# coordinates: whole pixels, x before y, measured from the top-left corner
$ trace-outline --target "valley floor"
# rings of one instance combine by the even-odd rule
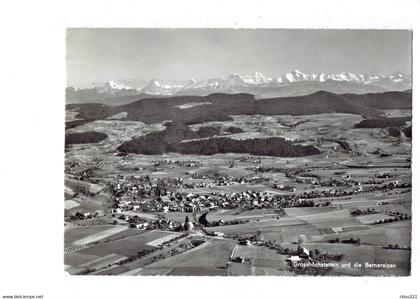
[[[237,139],[258,138],[279,136],[298,144],[316,146],[322,153],[318,155],[286,158],[242,154],[186,155],[171,153],[160,155],[119,155],[115,149],[123,142],[151,132],[164,129],[163,123],[149,124],[117,119],[97,120],[69,130],[69,134],[93,131],[107,134],[107,138],[97,143],[74,145],[66,148],[64,258],[65,269],[69,274],[112,275],[278,275],[284,276],[307,275],[396,276],[410,275],[411,243],[411,140],[403,135],[392,138],[385,129],[353,128],[363,118],[357,114],[328,114],[300,116],[279,115],[269,116],[255,115],[251,116],[237,115],[232,116],[233,121],[205,123],[205,126],[237,127],[244,131],[230,136]],[[395,115],[406,115],[407,111],[394,110]],[[198,130],[203,124],[189,126],[193,130]]]

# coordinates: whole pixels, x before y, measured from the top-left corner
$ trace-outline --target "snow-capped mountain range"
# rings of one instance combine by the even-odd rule
[[[98,87],[98,91],[104,93],[108,93],[117,90],[129,90],[134,88],[127,86],[123,85],[125,84],[118,83],[114,81],[110,81],[101,86]]]
[[[411,76],[406,74],[398,73],[380,76],[368,74],[338,73],[305,73],[298,70],[294,70],[275,78],[271,78],[264,76],[261,72],[256,72],[250,75],[241,75],[237,73],[233,73],[225,78],[211,78],[203,80],[199,80],[191,79],[181,83],[171,84],[163,84],[156,79],[140,86],[131,87],[119,82],[110,81],[101,86],[90,89],[103,96],[114,97],[139,94],[146,95],[160,96],[183,95],[206,95],[217,92],[232,93],[236,93],[245,92],[254,94],[256,98],[290,96],[295,96],[308,94],[322,90],[337,93],[354,93],[359,94],[372,92],[401,91],[411,88]],[[72,88],[71,92],[78,93],[84,90]]]

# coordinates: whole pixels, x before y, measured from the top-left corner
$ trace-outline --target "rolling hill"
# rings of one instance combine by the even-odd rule
[[[370,118],[380,116],[379,110],[392,109],[412,109],[412,92],[399,92],[371,93],[361,95],[353,94],[345,94],[339,95],[329,92],[321,91],[313,94],[304,96],[275,98],[256,100],[254,95],[245,93],[233,94],[216,93],[206,96],[182,96],[162,98],[144,98],[128,104],[113,107],[108,105],[98,104],[69,104],[65,108],[77,112],[76,121],[66,123],[67,129],[87,122],[106,118],[124,112],[128,113],[125,120],[141,121],[147,123],[154,123],[171,120],[175,122],[182,122],[188,124],[200,123],[212,121],[224,121],[231,120],[230,115],[250,115],[254,114],[271,115],[281,114],[296,115],[304,115],[330,113],[346,113],[362,115]]]

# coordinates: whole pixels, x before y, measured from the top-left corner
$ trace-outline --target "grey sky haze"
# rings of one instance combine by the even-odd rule
[[[293,29],[68,29],[66,42],[67,54],[67,86],[85,87],[111,80],[137,80],[148,81],[154,78],[164,82],[186,80],[190,78],[201,79],[213,77],[225,77],[234,72],[248,74],[258,71],[270,77],[276,77],[295,69],[310,73],[323,72],[327,73],[350,72],[356,73],[389,74],[394,72],[411,73],[411,32],[406,30],[315,30]]]

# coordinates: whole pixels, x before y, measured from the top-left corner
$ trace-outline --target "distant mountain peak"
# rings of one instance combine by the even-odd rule
[[[160,88],[161,86],[160,82],[156,79],[152,79],[146,86],[147,87],[153,87]]]
[[[112,95],[116,93],[117,92],[125,90],[132,90],[132,88],[125,85],[112,80],[105,83],[105,84],[96,88],[99,94],[110,94]]]
[[[172,85],[174,86],[162,84],[156,79],[152,79],[148,84],[140,89],[140,92],[143,93],[154,95],[171,95],[177,90],[185,86],[176,85]]]
[[[112,80],[105,83],[104,87],[118,90],[128,89],[132,89],[131,87],[125,86],[125,85]]]
[[[301,74],[303,75],[306,74],[297,69],[293,70],[290,72],[293,74]]]

